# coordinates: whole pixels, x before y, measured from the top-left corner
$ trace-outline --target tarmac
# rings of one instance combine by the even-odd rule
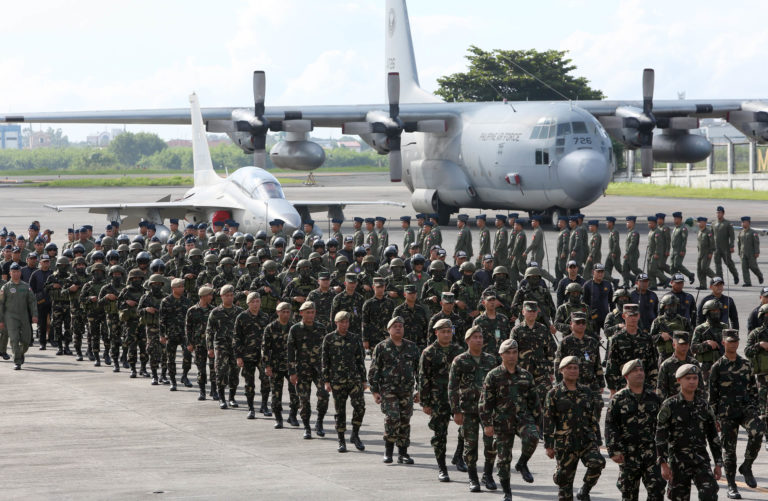
[[[448,465],[452,483],[439,483],[426,416],[416,404],[412,425],[410,453],[416,465],[381,464],[383,416],[369,393],[365,395],[367,410],[361,434],[367,450],[339,454],[333,422],[333,403],[325,419],[326,437],[303,441],[300,429],[273,430],[273,418],[248,419],[241,383],[238,393],[240,408],[221,411],[215,401],[197,402],[197,387],[170,393],[167,386],[152,387],[146,378],[129,379],[127,370],[114,374],[109,367],[96,368],[90,361],[76,362],[73,356],[55,356],[55,350],[39,351],[37,344],[28,353],[22,371],[12,371],[12,361],[0,362],[0,421],[4,429],[0,445],[0,470],[4,479],[1,499],[230,499],[237,498],[339,500],[448,499],[501,499],[501,491],[469,495],[467,476]],[[0,190],[1,225],[24,233],[31,219],[41,220],[43,228],[55,229],[55,241],[62,242],[70,225],[93,224],[97,230],[105,224],[104,216],[81,211],[59,213],[43,208],[43,203],[68,203],[157,200],[167,194],[181,196],[186,188],[43,188],[9,185]],[[402,243],[398,216],[413,213],[406,188],[388,183],[385,174],[361,174],[353,176],[319,177],[320,186],[284,186],[287,198],[355,200],[390,200],[404,202],[407,207],[346,208],[347,219],[357,215],[381,215],[389,218],[390,243]],[[768,206],[765,202],[605,197],[581,211],[589,217],[641,215],[682,210],[686,216],[704,215],[713,219],[716,205],[725,205],[727,218],[737,223],[741,215],[752,215],[754,227],[768,227]],[[555,462],[546,457],[541,443],[529,464],[536,482],[527,485],[512,471],[513,498],[524,500],[556,500],[558,491],[552,480]],[[768,453],[762,448],[753,468],[759,487],[750,490],[737,475],[743,500],[768,499]],[[616,500],[621,496],[615,486],[619,470],[602,449],[608,464],[592,494],[593,500]],[[758,303],[759,287],[744,288],[731,284],[726,293],[735,299],[744,335],[747,315]],[[696,228],[690,229],[685,266],[695,271]],[[444,246],[451,254],[456,237],[452,227],[443,226]],[[449,459],[455,447],[457,427],[451,424],[448,445]],[[554,252],[556,232],[546,231],[548,253]],[[641,246],[645,244],[645,225],[638,216]],[[739,436],[738,457],[743,457],[746,435]],[[767,258],[760,256],[759,266],[768,273]],[[579,487],[584,468],[578,468],[575,489]],[[344,224],[343,233],[351,232],[351,224]],[[317,221],[325,221],[325,214],[315,214]],[[719,495],[725,499],[725,479]],[[514,458],[519,457],[519,444],[515,445]]]

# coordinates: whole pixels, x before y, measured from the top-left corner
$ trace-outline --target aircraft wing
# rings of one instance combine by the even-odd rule
[[[759,101],[754,99],[728,99],[712,100],[704,99],[688,100],[653,100],[653,114],[659,116],[689,116],[701,118],[725,118],[729,112],[742,110],[745,103]],[[573,103],[595,116],[608,116],[615,115],[618,108],[625,107],[643,108],[643,100],[594,100],[590,101],[577,101]]]

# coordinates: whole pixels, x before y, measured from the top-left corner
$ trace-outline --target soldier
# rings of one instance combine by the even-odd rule
[[[83,257],[79,257],[74,260],[74,273],[70,273],[66,279],[64,285],[68,292],[70,304],[71,325],[73,336],[74,347],[78,362],[83,360],[82,343],[86,328],[86,318],[80,297],[82,288],[89,279],[86,273],[87,264]],[[92,358],[89,344],[86,348],[89,358]]]
[[[51,317],[51,324],[52,338],[58,342],[58,348],[57,355],[71,355],[72,353],[69,348],[71,340],[71,332],[70,328],[71,322],[69,294],[66,284],[69,277],[69,272],[70,262],[67,257],[63,256],[56,260],[56,271],[47,278],[45,288],[49,295],[52,302]]]
[[[395,443],[398,447],[398,464],[413,464],[413,459],[409,456],[407,451],[410,444],[410,421],[413,411],[413,403],[418,401],[418,392],[414,397],[413,390],[419,362],[419,350],[415,343],[403,338],[404,331],[403,327],[404,321],[402,317],[394,317],[387,324],[389,339],[381,342],[374,348],[368,378],[375,403],[380,404],[382,412],[385,416],[385,430],[384,434],[385,448],[384,463],[393,463],[392,457]]]
[[[491,244],[490,233],[486,225],[487,217],[484,213],[479,215],[475,216],[477,226],[479,230],[479,243],[478,258],[491,254]]]
[[[658,315],[658,298],[655,292],[649,289],[649,277],[644,273],[637,275],[636,283],[636,287],[630,294],[631,298],[631,302],[638,305],[640,309],[640,319],[639,326],[642,331],[649,333],[653,321]]]
[[[138,306],[139,323],[146,329],[146,349],[148,356],[152,376],[151,385],[158,385],[159,383],[157,370],[160,365],[161,358],[164,354],[161,344],[161,339],[159,319],[159,315],[161,303],[164,297],[163,290],[163,277],[158,274],[154,274],[148,278],[148,290],[144,293],[139,301]],[[165,364],[164,369],[163,379],[165,379]],[[186,309],[184,313],[186,316]]]
[[[699,281],[699,290],[706,290],[706,279],[717,276],[710,266],[712,257],[715,250],[715,245],[713,231],[707,227],[707,217],[698,217],[697,220],[699,231],[697,235],[697,248],[698,252],[697,265],[697,273]]]
[[[194,355],[194,360],[198,371],[197,380],[199,391],[198,400],[206,400],[206,384],[207,380],[206,363],[208,364],[211,384],[210,396],[215,400],[219,398],[217,390],[214,359],[208,357],[205,334],[207,322],[212,309],[213,289],[209,286],[203,286],[197,292],[198,301],[187,310],[185,317],[185,337],[187,350]]]
[[[443,292],[449,292],[451,285],[445,278],[445,265],[443,261],[439,260],[435,260],[430,263],[428,272],[431,278],[426,281],[422,289],[420,298],[422,303],[430,309],[432,315],[436,314],[440,309],[440,299]]]
[[[569,260],[566,269],[566,274],[558,283],[556,287],[556,304],[559,308],[567,299],[566,288],[572,283],[576,283],[583,286],[586,281],[578,272],[578,263],[574,260]]]
[[[347,311],[350,315],[350,331],[362,333],[362,311],[365,300],[362,295],[356,292],[358,282],[357,275],[353,273],[348,273],[345,275],[344,290],[336,295],[332,301],[331,316],[333,317],[340,311]]]
[[[316,320],[324,326],[328,330],[332,327],[331,319],[331,314],[333,298],[336,296],[336,292],[331,288],[331,282],[330,275],[327,271],[323,271],[318,274],[318,288],[313,290],[306,296],[306,300],[314,302],[316,309]]]
[[[104,336],[105,354],[109,351],[109,340],[105,322],[106,321],[103,308],[98,302],[98,295],[101,288],[107,283],[106,278],[106,267],[101,263],[96,263],[91,268],[91,280],[85,283],[82,288],[80,294],[80,300],[88,323],[89,345],[88,351],[94,358],[96,367],[101,366],[100,352],[101,340]]]
[[[571,317],[572,313],[576,311],[584,313],[588,319],[592,316],[589,307],[582,300],[582,296],[583,290],[582,286],[575,282],[571,282],[566,288],[567,301],[560,305],[557,309],[554,322],[555,327],[564,337],[571,333],[570,329]],[[588,335],[593,335],[593,323],[588,321],[587,330]]]
[[[544,286],[541,280],[541,273],[538,267],[531,266],[527,268],[525,273],[526,283],[520,287],[515,294],[511,307],[510,318],[517,318],[525,300],[536,301],[539,307],[539,318],[536,320],[548,326],[552,335],[557,331],[553,323],[555,315],[555,306],[550,293],[546,286]]]
[[[523,256],[527,247],[527,237],[524,228],[524,221],[520,219],[516,219],[514,223],[514,231],[509,235],[508,254],[508,258],[510,265],[509,270],[513,283],[517,283],[526,268],[525,258]]]
[[[440,228],[439,217],[437,213],[433,213],[429,215],[429,220],[432,224],[431,237],[431,244],[429,247],[423,245],[423,248],[427,248],[431,247],[431,245],[437,245],[442,247],[443,242]]]
[[[745,483],[753,489],[757,486],[751,467],[758,453],[765,430],[765,423],[760,419],[758,393],[752,366],[749,361],[738,355],[739,338],[738,331],[734,329],[725,329],[723,333],[724,355],[712,366],[709,381],[709,402],[720,426],[721,440],[725,458],[724,464],[728,486],[727,498],[742,499],[735,482],[736,468],[736,449],[739,425],[745,429],[748,437],[745,453],[744,461],[738,470],[744,477]]]
[[[10,280],[0,287],[0,330],[7,331],[14,357],[14,370],[20,370],[25,360],[24,356],[32,342],[32,333],[31,324],[38,322],[35,296],[27,284],[21,280],[21,266],[17,263],[12,263],[9,267]]]
[[[254,399],[255,395],[255,374],[257,367],[259,370],[261,403],[260,412],[267,417],[271,417],[267,404],[269,397],[269,383],[261,363],[262,344],[264,329],[269,323],[270,319],[266,312],[260,311],[261,299],[258,293],[250,292],[246,299],[247,309],[239,314],[235,320],[234,351],[237,367],[241,369],[241,374],[245,382],[245,393],[249,410],[246,419],[255,419]]]
[[[599,220],[590,220],[588,223],[588,230],[590,235],[586,259],[583,272],[584,276],[591,276],[593,267],[596,263],[600,263],[602,260],[602,251],[601,253],[602,237],[598,232],[599,226]]]
[[[693,329],[688,319],[678,314],[678,301],[677,296],[670,294],[665,294],[660,301],[661,315],[656,318],[651,325],[650,334],[658,352],[658,364],[660,364],[674,353],[672,335],[676,331],[685,331],[690,334]]]
[[[404,234],[403,239],[403,243],[402,247],[403,251],[401,257],[404,261],[408,256],[408,251],[412,243],[416,242],[416,237],[415,232],[413,228],[411,228],[411,216],[406,215],[400,217],[401,225]]]
[[[383,226],[387,219],[381,216],[376,216],[374,223],[374,230],[378,237],[378,251],[374,255],[378,259],[383,255],[383,251],[389,246],[389,235],[387,229]]]
[[[355,247],[362,246],[365,241],[365,235],[362,230],[362,226],[364,219],[357,216],[353,218],[353,228],[354,232],[352,237],[354,242],[353,246]]]
[[[391,260],[389,265],[391,274],[386,281],[386,289],[388,297],[392,299],[397,306],[403,303],[405,299],[404,287],[409,283],[405,273],[405,266],[403,262],[400,258],[395,258]]]
[[[671,232],[670,239],[670,245],[671,267],[668,271],[673,274],[681,273],[688,277],[692,285],[695,281],[695,274],[691,272],[683,265],[683,261],[686,254],[688,235],[688,230],[682,220],[682,213],[678,211],[673,213],[674,223],[674,228]]]
[[[665,483],[661,476],[660,466],[656,462],[654,438],[657,416],[662,402],[657,394],[645,384],[645,376],[642,359],[635,359],[625,363],[622,368],[622,375],[626,380],[626,387],[613,396],[606,411],[605,424],[606,445],[610,458],[620,466],[620,474],[616,486],[621,491],[623,500],[639,500],[639,482],[642,480],[648,494],[647,499],[654,501],[663,501]]]
[[[127,285],[120,293],[117,299],[119,312],[119,318],[123,328],[123,351],[126,355],[127,363],[131,370],[129,378],[137,378],[136,364],[137,358],[137,349],[140,353],[140,359],[143,365],[147,361],[146,346],[139,346],[140,342],[140,329],[138,312],[137,308],[140,300],[144,293],[143,283],[145,279],[144,274],[140,269],[134,268],[129,272]]]
[[[176,353],[179,346],[185,351],[185,322],[186,314],[191,305],[190,301],[184,296],[184,279],[176,278],[171,281],[171,293],[161,301],[159,311],[160,341],[165,347],[166,363],[171,385],[170,391],[176,391]],[[188,373],[191,368],[191,359],[183,356],[181,383],[186,387],[193,387],[188,378]]]
[[[605,319],[610,310],[610,304],[613,293],[613,285],[610,281],[604,280],[605,274],[604,266],[599,262],[594,264],[592,274],[592,278],[583,284],[583,302],[589,306],[590,313],[589,317],[593,334],[599,338],[600,330],[604,324]]]
[[[306,300],[309,293],[318,287],[318,283],[316,279],[311,276],[311,265],[309,260],[305,259],[300,259],[297,265],[298,276],[292,280],[285,288],[283,294],[283,300],[291,304],[294,314],[294,320],[298,321],[299,317],[298,312],[301,305]]]
[[[767,429],[768,427],[768,306],[763,305],[759,308],[756,321],[758,325],[749,333],[744,352],[746,357],[750,360],[757,380],[759,391],[760,413],[764,418]],[[768,447],[768,441],[766,443]]]
[[[363,243],[370,245],[371,251],[371,255],[375,256],[379,256],[379,238],[378,233],[374,230],[375,218],[369,217],[364,219],[365,223],[366,231],[364,241]]]
[[[387,334],[384,327],[392,315],[395,305],[391,299],[385,296],[385,279],[381,277],[375,277],[373,282],[374,290],[374,296],[363,303],[362,312],[362,340],[365,350],[369,350],[380,342],[385,339]]]
[[[734,300],[730,297],[723,294],[724,286],[724,280],[720,277],[714,277],[710,283],[710,289],[712,293],[704,297],[701,301],[698,310],[698,317],[703,319],[702,312],[703,304],[712,299],[717,300],[720,304],[721,318],[721,322],[735,329],[739,329],[739,319]]]
[[[623,318],[623,305],[631,302],[631,297],[630,292],[626,289],[622,288],[615,291],[613,297],[614,309],[609,312],[605,319],[603,326],[603,331],[608,341],[617,332],[624,327]]]
[[[396,317],[398,316],[404,318],[404,338],[414,342],[418,347],[421,352],[427,345],[427,327],[429,323],[430,315],[429,311],[421,304],[416,301],[416,287],[412,284],[404,285],[405,298],[405,302],[394,309],[392,316]]]
[[[559,282],[566,273],[566,264],[569,259],[569,254],[568,250],[570,238],[570,229],[568,225],[568,218],[564,216],[559,216],[557,223],[558,228],[560,231],[557,240],[557,257],[555,263],[555,275],[556,279],[554,283]]]
[[[614,267],[618,273],[622,274],[621,258],[620,237],[618,230],[615,229],[616,218],[612,216],[608,216],[606,219],[606,227],[608,231],[608,250],[604,264],[606,275],[611,282],[618,287],[618,279],[612,279],[612,273]]]
[[[642,360],[644,366],[645,384],[651,388],[655,388],[658,374],[658,356],[650,336],[639,330],[638,324],[639,318],[639,307],[635,304],[624,304],[623,309],[623,317],[625,326],[611,337],[606,357],[607,362],[605,379],[612,396],[624,386],[625,382],[620,375],[621,369],[626,362],[636,359]]]
[[[671,231],[669,227],[665,225],[666,213],[655,213],[656,225],[657,230],[661,233],[662,239],[660,247],[661,252],[660,255],[660,260],[661,264],[660,271],[668,273],[672,273],[667,261],[670,255],[671,243]]]
[[[757,259],[760,255],[759,238],[758,233],[751,229],[751,218],[748,216],[741,217],[742,229],[739,233],[738,238],[738,252],[741,259],[742,273],[744,280],[743,287],[747,287],[752,286],[749,271],[755,274],[760,284],[764,281],[762,273],[757,264]]]
[[[475,265],[471,262],[465,262],[460,266],[461,280],[452,285],[451,290],[456,300],[456,304],[459,313],[463,318],[465,325],[469,324],[480,315],[479,305],[482,297],[482,290],[479,284],[472,279],[475,272]]]
[[[665,360],[660,365],[656,391],[663,401],[679,392],[679,385],[675,376],[677,369],[685,364],[691,364],[699,366],[698,361],[690,354],[690,333],[685,331],[674,331],[672,335],[673,345],[673,354]],[[703,380],[699,371],[700,384],[697,391],[703,399],[706,395]]]
[[[249,290],[253,292],[258,292],[262,300],[262,310],[272,318],[276,317],[276,305],[281,302],[283,288],[277,276],[279,265],[273,260],[269,259],[262,264],[262,274],[254,278],[250,285]]]
[[[663,270],[664,266],[663,258],[665,250],[664,248],[665,242],[665,238],[663,234],[657,227],[657,220],[656,216],[648,216],[648,225],[649,229],[646,253],[647,274],[650,281],[650,290],[657,290],[658,286],[666,286],[669,280],[664,274]]]
[[[454,331],[454,337],[453,342],[464,347],[463,339],[461,333],[466,331],[466,325],[462,316],[455,312],[454,308],[455,304],[455,296],[449,292],[443,292],[441,299],[441,310],[430,318],[427,328],[427,343],[430,344],[434,342],[434,327],[439,320],[446,319],[450,320]]]
[[[220,292],[222,304],[212,309],[207,322],[206,333],[206,342],[208,349],[208,356],[215,359],[220,409],[227,409],[228,405],[234,408],[238,407],[235,397],[237,386],[239,382],[235,360],[233,337],[236,317],[244,310],[234,304],[234,286],[228,284],[223,286]],[[228,403],[226,399],[226,389],[228,385],[230,389]]]
[[[671,291],[670,294],[675,296],[678,300],[677,313],[687,319],[691,326],[696,326],[697,315],[695,298],[691,294],[684,291],[685,280],[683,273],[676,273],[672,278],[670,283],[671,287]]]
[[[735,284],[739,284],[739,279],[737,270],[731,256],[734,252],[734,241],[735,239],[733,226],[728,220],[724,218],[724,207],[718,205],[716,213],[717,220],[712,225],[712,230],[714,246],[715,274],[722,277],[722,262],[724,261],[733,278]]]
[[[287,302],[280,302],[276,308],[277,318],[265,327],[262,343],[262,364],[269,379],[272,394],[271,409],[275,417],[275,429],[283,429],[282,406],[282,394],[284,381],[289,380],[288,386],[290,405],[288,423],[294,426],[300,426],[297,417],[299,402],[294,383],[290,384],[286,345],[290,327],[291,307]]]
[[[431,442],[439,469],[438,480],[442,482],[450,481],[445,460],[448,431],[448,425],[451,419],[452,410],[449,401],[449,374],[453,360],[463,351],[460,345],[453,342],[453,327],[449,319],[440,319],[434,326],[436,340],[424,349],[421,355],[419,366],[418,389],[423,412],[430,417],[428,426],[434,432]]]
[[[422,272],[426,261],[423,255],[417,253],[411,257],[410,263],[413,270],[406,277],[409,281],[411,283],[415,285],[417,289],[417,292],[420,297],[423,286],[427,280],[427,274]]]
[[[214,278],[217,274],[217,265],[219,260],[216,254],[210,253],[203,258],[204,269],[197,274],[196,285],[198,288],[204,285],[208,284],[208,285],[212,284]]]
[[[635,230],[636,220],[636,216],[626,216],[627,235],[625,241],[625,253],[623,257],[622,269],[625,288],[630,288],[632,283],[635,281],[635,277],[643,271],[638,266],[638,261],[640,257],[639,248],[639,233]]]
[[[585,229],[578,224],[579,217],[575,215],[569,217],[570,233],[568,249],[570,260],[575,260],[579,266],[579,274],[583,273],[583,265],[585,261],[587,252],[586,243],[586,236]]]
[[[494,238],[492,255],[497,266],[506,266],[508,258],[508,234],[505,226],[507,217],[502,214],[497,214],[495,218],[495,226],[497,229]]]
[[[487,290],[483,293],[482,304],[485,311],[475,318],[472,324],[481,328],[484,336],[483,351],[494,355],[497,359],[497,363],[500,363],[500,359],[497,355],[499,346],[505,339],[509,338],[512,327],[512,324],[507,316],[497,311],[499,303],[495,293],[491,290]]]
[[[457,217],[457,238],[454,250],[454,258],[459,251],[464,251],[470,260],[473,256],[472,239],[471,232],[467,225],[469,216],[466,214],[459,214]]]
[[[113,372],[119,372],[120,368],[120,362],[119,358],[122,336],[122,327],[120,323],[118,303],[117,299],[124,286],[125,275],[125,271],[123,267],[118,265],[114,265],[109,268],[110,281],[101,288],[98,297],[98,302],[102,307],[105,313],[107,326],[109,333],[109,347],[105,342],[105,352],[104,357],[107,364],[114,364]]]
[[[301,321],[290,328],[286,343],[287,347],[287,357],[290,382],[295,385],[300,403],[300,414],[304,427],[303,439],[312,439],[310,424],[311,411],[310,396],[312,383],[316,386],[317,406],[317,415],[315,431],[318,436],[324,437],[323,420],[328,408],[329,396],[322,379],[322,363],[321,354],[323,339],[326,334],[325,328],[318,322],[314,321],[316,312],[314,304],[310,302],[304,302],[300,309]]]
[[[583,364],[578,357],[571,355],[559,360],[558,366],[562,381],[548,392],[544,407],[544,438],[547,457],[557,460],[557,467],[552,479],[559,488],[558,497],[559,501],[569,501],[573,499],[573,483],[579,459],[588,468],[583,479],[583,486],[578,490],[577,498],[581,500],[590,500],[589,491],[596,484],[605,465],[605,461],[599,451],[601,443],[599,424],[599,410],[595,409],[595,394],[589,387],[580,383],[580,368]]]
[[[717,300],[713,299],[704,302],[701,318],[707,319],[695,328],[693,335],[691,350],[701,365],[701,370],[705,385],[707,385],[711,367],[714,363],[722,354],[724,350],[722,343],[722,331],[726,326],[721,321],[721,305]]]
[[[658,415],[655,439],[657,455],[661,468],[663,478],[669,482],[669,490],[668,495],[670,499],[689,499],[691,481],[695,482],[700,499],[717,499],[718,481],[721,475],[722,461],[721,445],[717,433],[715,418],[711,409],[705,400],[696,396],[696,392],[699,382],[699,368],[690,364],[684,364],[678,369],[675,375],[680,385],[680,393],[664,401]],[[705,449],[708,441],[716,465],[713,473],[710,468],[709,455]]]

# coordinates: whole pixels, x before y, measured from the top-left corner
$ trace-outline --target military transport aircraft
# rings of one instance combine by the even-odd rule
[[[460,208],[519,209],[549,217],[572,212],[591,204],[603,193],[610,180],[614,162],[610,137],[640,152],[643,175],[650,176],[654,162],[697,162],[706,158],[713,149],[705,137],[688,132],[696,128],[701,117],[723,117],[752,140],[768,142],[768,100],[733,99],[721,100],[653,100],[654,71],[646,68],[642,75],[642,100],[447,103],[419,88],[419,84],[405,0],[387,0],[385,20],[385,68],[387,75],[388,104],[363,105],[265,107],[265,73],[254,72],[254,108],[210,108],[202,111],[209,131],[225,132],[245,151],[254,153],[255,165],[263,167],[267,131],[286,131],[285,141],[271,149],[271,158],[279,166],[303,170],[316,169],[324,159],[319,146],[309,141],[306,133],[314,127],[341,127],[346,134],[357,134],[380,154],[388,154],[392,182],[403,182],[412,193],[411,203],[418,212],[438,212],[442,225]],[[191,122],[188,109],[158,109],[149,110],[0,114],[0,122],[144,123],[179,124]]]
[[[312,212],[327,212],[332,217],[343,217],[343,208],[347,205],[396,205],[404,207],[401,203],[382,201],[290,201],[285,198],[279,181],[270,173],[259,167],[242,167],[225,178],[220,177],[213,168],[204,125],[197,96],[193,93],[190,98],[193,141],[194,186],[180,199],[171,201],[169,196],[156,202],[119,203],[46,206],[58,211],[69,209],[87,209],[92,213],[106,214],[108,220],[122,220],[122,226],[133,227],[142,219],[155,223],[158,237],[168,236],[169,232],[163,224],[165,218],[180,218],[192,223],[231,219],[238,221],[242,232],[255,233],[259,230],[267,230],[267,223],[274,219],[284,220],[286,230],[301,228],[301,222],[307,220]]]

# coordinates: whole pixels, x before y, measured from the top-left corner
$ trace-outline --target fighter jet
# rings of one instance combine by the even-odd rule
[[[723,117],[754,141],[768,142],[768,100],[740,99],[716,100],[653,100],[654,70],[645,68],[642,75],[642,100],[612,101],[510,102],[446,103],[420,88],[405,0],[387,0],[385,11],[385,62],[388,102],[384,104],[325,106],[265,107],[265,73],[254,72],[254,108],[214,108],[202,110],[209,131],[226,132],[244,151],[254,153],[255,165],[264,167],[266,135],[269,131],[286,131],[286,138],[269,152],[274,164],[307,171],[319,167],[324,157],[318,145],[308,140],[307,132],[315,126],[341,128],[346,134],[357,134],[379,153],[388,155],[391,182],[403,182],[412,194],[411,205],[419,212],[438,213],[441,225],[461,208],[516,209],[550,218],[580,211],[603,194],[615,169],[611,138],[640,151],[643,175],[650,176],[654,161],[693,163],[705,159],[713,149],[705,137],[691,133],[702,117]],[[0,122],[153,123],[179,124],[191,122],[187,109],[143,110],[13,114],[0,117]]]
[[[347,205],[405,205],[387,201],[289,201],[285,197],[280,183],[272,174],[261,168],[250,166],[242,167],[225,178],[218,175],[213,168],[204,125],[197,96],[193,93],[190,97],[193,140],[194,186],[180,199],[171,201],[169,196],[156,202],[143,202],[67,205],[45,205],[50,208],[59,211],[70,209],[87,209],[92,213],[106,214],[108,220],[120,220],[123,227],[133,227],[142,219],[155,223],[158,237],[162,239],[170,233],[163,223],[165,218],[179,218],[193,223],[232,219],[240,222],[240,232],[254,233],[261,229],[267,229],[268,222],[277,219],[284,221],[286,231],[300,228],[301,222],[308,219],[310,213],[327,211],[330,217],[343,218],[343,208]]]

